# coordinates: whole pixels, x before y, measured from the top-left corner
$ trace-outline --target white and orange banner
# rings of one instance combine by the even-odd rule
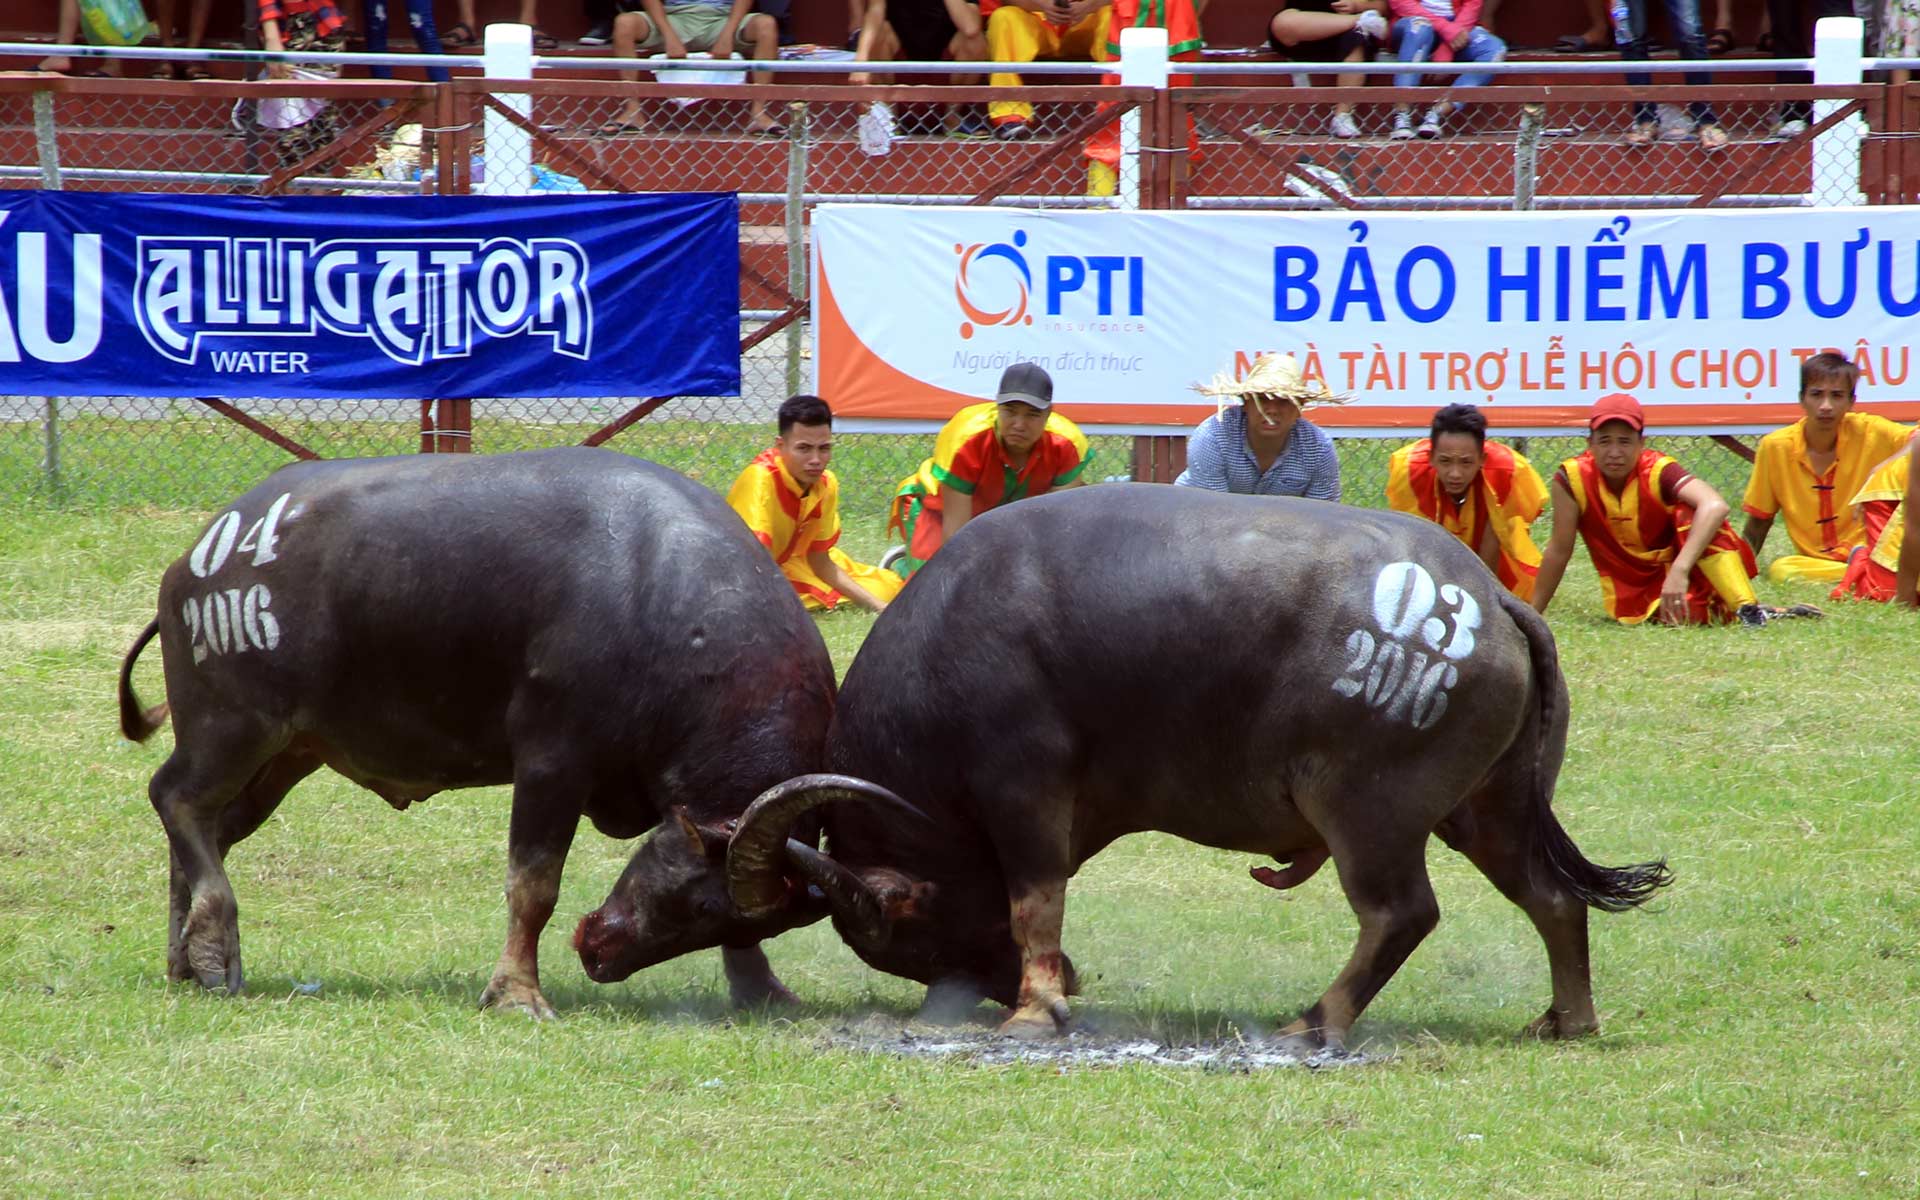
[[[1595,397],[1620,390],[1636,395],[1662,429],[1760,427],[1795,420],[1799,361],[1834,349],[1861,366],[1860,399],[1871,410],[1913,421],[1920,408],[1920,209],[1903,207],[1771,210],[1538,213],[1292,213],[1043,211],[970,207],[820,205],[812,219],[817,389],[841,417],[939,420],[991,394],[1009,363],[1035,360],[1052,373],[1061,411],[1083,423],[1111,426],[1193,426],[1214,404],[1189,388],[1221,371],[1239,373],[1262,351],[1294,352],[1310,377],[1356,398],[1350,406],[1315,408],[1316,423],[1351,428],[1424,428],[1437,405],[1480,403],[1499,428],[1575,426]]]

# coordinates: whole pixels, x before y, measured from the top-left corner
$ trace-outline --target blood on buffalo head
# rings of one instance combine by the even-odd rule
[[[826,897],[837,931],[862,960],[880,970],[928,984],[958,985],[1011,1006],[1017,998],[1021,957],[1011,935],[1007,891],[991,858],[977,861],[946,842],[947,834],[917,808],[881,786],[851,776],[818,774],[790,779],[761,795],[740,819],[727,853],[726,874],[734,908],[744,916],[775,914],[793,902],[792,877],[805,878]],[[839,812],[827,823],[830,855],[788,836],[796,821],[811,809],[840,802],[858,810]],[[908,872],[921,862],[942,862],[954,868],[932,878]]]
[[[718,946],[745,947],[821,918],[829,911],[824,896],[792,880],[785,901],[749,918],[731,903],[724,865],[734,822],[715,827],[697,824],[685,809],[675,807],[665,822],[642,843],[603,904],[580,920],[572,942],[587,975],[601,984],[623,980],[639,970],[689,952]]]

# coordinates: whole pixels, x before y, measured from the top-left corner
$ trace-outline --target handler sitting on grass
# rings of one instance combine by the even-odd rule
[[[1431,420],[1430,437],[1398,450],[1390,457],[1386,499],[1393,510],[1424,517],[1442,526],[1477,553],[1510,592],[1523,601],[1531,600],[1541,555],[1530,535],[1530,527],[1545,508],[1546,487],[1526,458],[1504,445],[1486,440],[1486,417],[1472,404],[1453,404],[1440,409]]]
[[[1730,506],[1709,484],[1686,471],[1678,462],[1645,446],[1643,411],[1633,396],[1618,392],[1601,398],[1589,412],[1588,451],[1564,462],[1552,481],[1553,529],[1535,580],[1532,606],[1544,615],[1562,578],[1577,537],[1584,539],[1600,579],[1607,614],[1625,624],[1637,624],[1653,617],[1669,625],[1739,622],[1764,627],[1770,614],[1759,605],[1750,583],[1757,571],[1751,547],[1725,523]]]
[[[1768,577],[1776,582],[1799,580],[1829,582],[1842,578],[1849,555],[1866,542],[1866,533],[1850,504],[1870,474],[1902,445],[1911,431],[1898,423],[1876,415],[1852,412],[1860,370],[1851,362],[1835,353],[1820,353],[1802,362],[1798,402],[1804,418],[1761,439],[1743,504],[1747,516],[1743,535],[1758,555],[1777,515],[1784,520],[1797,553],[1781,556],[1768,566]]]
[[[772,447],[758,455],[734,481],[727,500],[770,553],[808,610],[835,609],[844,599],[872,612],[880,612],[903,587],[903,580],[892,572],[856,562],[835,546],[842,532],[838,511],[839,480],[828,467],[832,453],[832,412],[824,401],[812,395],[795,395],[784,402],[777,411],[778,433]]]
[[[887,565],[907,578],[975,515],[1022,498],[1082,484],[1092,453],[1086,437],[1073,422],[1052,410],[1053,385],[1049,373],[1032,362],[1010,365],[1001,376],[996,401],[964,407],[939,431],[933,456],[898,485],[888,527],[901,533],[907,544],[905,553]]]
[[[1909,606],[1920,606],[1916,583],[1920,583],[1920,538],[1904,538],[1909,515],[1920,510],[1920,431],[1915,432],[1907,448],[1875,469],[1852,502],[1865,529],[1866,543],[1852,554],[1842,582],[1831,594],[1834,599],[1850,597],[1884,602],[1890,598]]]

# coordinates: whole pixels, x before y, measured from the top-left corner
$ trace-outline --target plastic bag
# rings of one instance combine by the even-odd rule
[[[250,103],[255,105],[255,120],[260,127],[272,130],[286,130],[308,123],[331,103],[325,99],[298,96],[263,98],[257,101],[242,99],[235,102],[231,122],[233,128],[244,131],[247,127],[245,108]],[[330,81],[335,76],[306,68],[295,68],[291,73],[292,79],[300,81]]]
[[[154,28],[144,12],[141,0],[78,0],[82,30],[87,41],[94,45],[128,46],[142,42]]]

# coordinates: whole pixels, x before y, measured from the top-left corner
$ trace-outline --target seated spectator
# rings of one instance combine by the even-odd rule
[[[1102,61],[1104,55],[1102,43],[1108,32],[1108,6],[1105,0],[981,0],[980,10],[986,22],[987,57],[994,62],[1069,61]],[[995,139],[1018,140],[1030,137],[1034,106],[1024,100],[997,100],[989,103],[988,116]],[[989,77],[992,87],[1020,87],[1022,80],[1016,73],[995,73]]]
[[[365,48],[370,53],[386,53],[388,49],[389,4],[403,4],[406,10],[412,38],[420,53],[441,54],[443,50],[435,28],[432,10],[432,0],[365,0],[364,23]],[[432,66],[427,68],[427,76],[434,82],[449,82],[450,74],[446,67]],[[392,67],[375,66],[368,71],[371,78],[392,79]]]
[[[1046,371],[1032,363],[1016,363],[1003,372],[995,401],[968,406],[951,418],[937,436],[934,453],[916,472],[899,483],[888,527],[903,534],[907,552],[890,565],[903,577],[909,577],[973,517],[994,508],[1059,488],[1080,486],[1092,453],[1085,436],[1073,422],[1053,410],[1053,382]]]
[[[1362,63],[1388,36],[1386,0],[1292,0],[1271,18],[1268,39],[1276,51],[1294,61],[1316,63]],[[1335,138],[1353,138],[1361,136],[1351,103],[1336,103],[1329,130]],[[1363,86],[1366,77],[1358,74],[1337,74],[1336,85],[1345,89]]]
[[[1544,615],[1558,587],[1577,539],[1584,540],[1600,579],[1604,607],[1612,619],[1634,625],[1652,618],[1669,625],[1739,622],[1764,627],[1770,614],[1758,604],[1750,582],[1757,572],[1752,550],[1725,522],[1730,508],[1717,491],[1670,458],[1645,446],[1643,409],[1632,396],[1620,392],[1601,398],[1590,411],[1587,451],[1564,462],[1552,481],[1553,530],[1537,573],[1531,604]]]
[[[1865,543],[1865,531],[1849,504],[1876,466],[1903,445],[1912,430],[1878,415],[1853,412],[1859,372],[1854,364],[1836,353],[1823,353],[1801,363],[1799,405],[1805,415],[1795,423],[1761,438],[1743,504],[1748,517],[1742,533],[1758,555],[1777,516],[1783,517],[1797,553],[1783,555],[1769,565],[1768,577],[1777,582],[1796,580],[1831,582],[1839,580],[1853,551]]]
[[[185,39],[178,43],[180,48],[201,48],[205,46],[211,0],[191,0],[188,10],[188,20]],[[175,46],[179,0],[157,0],[155,7],[155,20],[160,46],[171,48]],[[188,80],[205,80],[211,78],[211,73],[204,64],[162,62],[154,65],[151,76],[158,79],[173,78]]]
[[[854,561],[836,546],[842,530],[838,511],[839,483],[829,466],[833,450],[831,410],[819,397],[797,394],[779,406],[776,435],[773,446],[756,457],[733,482],[727,501],[771,554],[803,603],[809,610],[834,609],[846,600],[868,611],[880,612],[905,583],[895,573]]]
[[[1478,63],[1499,62],[1507,55],[1504,41],[1478,25],[1481,0],[1389,0],[1393,16],[1391,42],[1397,60],[1407,63],[1462,61]],[[1395,104],[1391,137],[1398,140],[1439,137],[1447,118],[1465,107],[1445,98],[1430,105],[1415,129],[1408,105]],[[1478,87],[1487,85],[1493,77],[1488,73],[1476,72],[1447,77],[1448,87]],[[1419,87],[1422,76],[1417,72],[1394,75],[1395,87]]]
[[[480,45],[479,24],[476,17],[474,0],[457,0],[459,21],[445,31],[440,39],[449,48],[466,48]],[[539,29],[537,21],[538,0],[521,0],[518,22],[532,28],[532,45],[535,50],[553,50],[558,48],[558,40]]]
[[[1665,0],[1671,34],[1677,45],[1680,59],[1701,61],[1708,57],[1700,23],[1699,0]],[[1629,36],[1623,41],[1622,60],[1629,62],[1648,61],[1648,0],[1625,0]],[[1710,152],[1723,148],[1730,139],[1709,104],[1697,101],[1689,105],[1695,136],[1702,150]],[[1633,121],[1625,140],[1631,146],[1651,146],[1660,136],[1656,102],[1649,100],[1635,102]],[[1624,79],[1629,86],[1646,87],[1653,81],[1650,73],[1627,72]],[[1690,86],[1711,84],[1712,76],[1709,72],[1686,72],[1683,79]]]
[[[1246,375],[1238,381],[1222,373],[1209,385],[1196,385],[1195,390],[1219,399],[1220,411],[1204,420],[1188,438],[1187,466],[1174,484],[1226,493],[1296,496],[1339,502],[1340,494],[1339,458],[1329,435],[1301,416],[1303,406],[1314,403],[1344,403],[1349,397],[1332,395],[1324,387],[1305,383],[1292,354],[1265,354],[1257,358]]]
[[[613,52],[622,57],[663,51],[668,58],[685,58],[689,52],[708,51],[723,59],[739,49],[758,61],[773,61],[778,55],[778,27],[772,16],[749,12],[751,0],[684,0],[664,5],[661,0],[640,0],[643,11],[622,11],[613,24]],[[785,136],[787,129],[768,114],[766,100],[750,101],[748,131],[767,136]],[[628,99],[617,119],[599,128],[607,136],[644,129],[639,99]],[[754,83],[771,83],[772,72],[753,72]],[[620,76],[630,82],[637,80],[637,72],[623,71]]]
[[[345,20],[331,0],[255,0],[263,49],[269,52],[308,52],[339,53],[345,51]],[[338,106],[326,103],[300,123],[276,130],[274,149],[280,168],[293,168],[335,141],[339,131]],[[282,60],[268,65],[268,77],[277,80],[293,79],[294,64]],[[302,65],[301,71],[332,77],[338,70],[330,65]]]
[[[1486,438],[1486,418],[1475,405],[1453,404],[1437,411],[1432,420],[1429,437],[1395,452],[1390,458],[1386,497],[1391,509],[1423,517],[1440,525],[1474,550],[1510,592],[1523,601],[1530,601],[1541,556],[1530,535],[1530,527],[1546,507],[1546,487],[1524,455]]]
[[[1755,48],[1777,59],[1806,59],[1812,57],[1811,27],[1820,17],[1854,17],[1855,7],[1851,0],[1767,0],[1766,8],[1770,30],[1770,45]],[[1778,122],[1772,132],[1775,137],[1790,138],[1807,133],[1812,113],[1810,102],[1803,100],[1789,100],[1781,106]],[[1774,82],[1785,84],[1807,84],[1814,80],[1808,72],[1781,71],[1774,74]],[[1875,0],[1862,0],[1870,7]],[[1879,22],[1883,30],[1888,22]]]
[[[1911,439],[1909,446],[1876,468],[1852,501],[1865,528],[1866,543],[1854,551],[1841,583],[1831,593],[1831,599],[1854,598],[1884,602],[1891,599],[1908,606],[1920,606],[1915,586],[1920,580],[1920,537],[1905,539],[1909,515],[1920,511],[1920,435]]]
[[[988,50],[979,10],[970,0],[865,0],[861,25],[854,40],[855,60],[861,63],[896,61],[929,62],[950,58],[956,62],[983,62]],[[985,138],[990,132],[977,110],[968,105],[954,131],[958,137]],[[878,100],[868,110],[890,138],[893,131],[890,106]],[[864,84],[876,81],[874,72],[858,71],[849,75],[849,83]],[[956,76],[955,84],[978,82],[977,75],[965,81]]]

